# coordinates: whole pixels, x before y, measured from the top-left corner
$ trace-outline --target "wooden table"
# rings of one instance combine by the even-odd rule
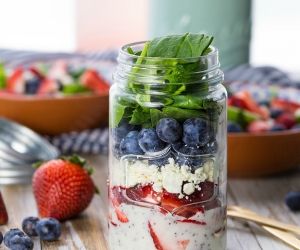
[[[79,217],[63,224],[63,233],[61,238],[58,242],[47,243],[41,242],[36,238],[34,249],[56,249],[61,250],[72,249],[103,250],[107,249],[105,241],[106,221],[105,209],[107,200],[105,191],[107,167],[107,156],[99,156],[97,157],[89,157],[90,162],[95,166],[94,180],[104,195],[95,197],[89,208]],[[240,180],[229,180],[228,194],[229,204],[236,204],[253,210],[261,214],[279,219],[283,221],[300,225],[300,214],[292,214],[286,207],[283,202],[286,192],[293,189],[300,190],[300,170],[286,175],[266,179]],[[229,219],[228,222],[228,249],[233,250],[255,250],[259,249],[270,250],[282,250],[291,249],[253,224],[243,223]],[[7,206],[10,219],[8,225],[1,228],[3,233],[9,228],[16,227],[20,227],[21,222],[24,217],[37,214],[36,208],[30,185],[2,186],[2,194]]]

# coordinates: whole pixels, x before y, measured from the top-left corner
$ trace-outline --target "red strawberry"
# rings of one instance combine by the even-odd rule
[[[38,89],[37,93],[40,94],[50,94],[55,93],[57,92],[59,87],[56,81],[52,79],[44,79],[41,83],[39,88]]]
[[[271,126],[271,124],[269,122],[265,121],[254,121],[250,123],[247,128],[247,131],[250,132],[254,133],[259,132],[265,132],[270,130]]]
[[[2,195],[0,192],[0,225],[4,225],[7,224],[8,220],[8,216],[5,204],[2,197]]]
[[[99,94],[103,93],[107,93],[109,89],[109,85],[100,75],[97,71],[89,69],[84,72],[80,79],[81,79],[82,84],[89,89]]]
[[[16,93],[20,94],[24,92],[25,87],[23,75],[24,72],[22,68],[16,68],[10,77],[8,78],[7,83],[7,91],[11,93]]]
[[[90,176],[90,171],[85,167],[86,161],[78,156],[73,156],[73,157],[58,159],[49,161],[41,165],[34,174],[32,182],[33,190],[37,204],[39,213],[41,217],[52,217],[60,220],[64,220],[75,216],[82,212],[90,204],[96,189],[94,184]]]
[[[289,129],[293,127],[296,123],[296,119],[295,115],[294,115],[290,113],[284,113],[280,115],[276,120],[277,123],[282,125],[287,129]]]
[[[126,189],[126,193],[129,198],[135,201],[143,201],[156,204],[159,204],[160,200],[160,193],[155,192],[152,187],[152,185],[148,185],[144,186],[139,185],[134,187]]]
[[[191,240],[181,240],[177,242],[179,243],[178,244],[180,248],[178,249],[182,250],[186,250],[188,245],[190,241]]]
[[[288,112],[294,113],[299,107],[300,109],[300,104],[295,102],[290,101],[281,99],[273,99],[271,103],[271,107],[273,108],[277,108],[285,111]]]
[[[125,223],[129,222],[128,218],[127,217],[119,207],[121,204],[122,203],[126,201],[125,197],[123,195],[123,188],[119,187],[113,187],[111,190],[110,197],[112,204],[115,210],[116,215],[119,221],[123,223]]]
[[[194,220],[188,219],[185,219],[181,220],[177,220],[177,222],[189,223],[194,224],[202,225],[206,225],[206,222]]]
[[[151,224],[148,220],[148,226],[149,232],[152,238],[154,244],[157,250],[163,250],[162,244],[161,243]]]

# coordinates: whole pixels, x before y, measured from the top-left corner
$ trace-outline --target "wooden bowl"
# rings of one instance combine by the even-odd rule
[[[56,135],[73,131],[77,131],[94,128],[101,126],[106,126],[108,123],[108,109],[109,105],[108,92],[101,95],[92,94],[82,95],[78,95],[59,97],[44,97],[34,96],[30,97],[24,96],[18,96],[10,94],[0,94],[0,116],[8,118],[24,125],[39,133],[46,135]]]
[[[300,165],[300,131],[290,130],[288,131],[263,133],[257,134],[244,133],[228,134],[228,171],[230,177],[260,177],[274,174],[287,171],[297,167]]]

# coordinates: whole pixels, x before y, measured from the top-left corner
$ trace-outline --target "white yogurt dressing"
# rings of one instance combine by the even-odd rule
[[[169,214],[165,215],[159,211],[150,208],[126,204],[122,204],[120,208],[128,218],[129,222],[123,223],[119,221],[113,212],[111,219],[115,225],[110,224],[109,236],[110,250],[156,250],[154,243],[149,231],[149,221],[160,242],[164,250],[224,250],[226,245],[226,235],[223,230],[226,224],[225,215],[225,208],[223,207],[214,208],[203,213],[200,212],[188,219],[206,223],[206,225],[197,224],[182,222],[177,222],[186,218],[176,215]],[[186,247],[183,246],[182,242],[187,243]]]

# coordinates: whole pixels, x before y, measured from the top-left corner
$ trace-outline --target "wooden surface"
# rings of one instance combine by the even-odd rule
[[[107,157],[103,156],[99,157],[89,157],[90,162],[95,166],[94,180],[101,190],[102,196],[95,197],[89,208],[79,217],[63,224],[63,233],[60,241],[49,243],[42,243],[37,239],[34,241],[35,245],[34,249],[65,250],[69,249],[92,250],[106,250],[105,236],[106,224],[105,218],[106,196],[106,190]],[[283,202],[285,193],[290,190],[300,190],[300,172],[296,171],[285,175],[266,179],[244,180],[229,180],[228,193],[229,205],[234,204],[249,208],[261,214],[282,220],[282,221],[300,225],[300,214],[291,213],[286,207]],[[243,223],[229,219],[228,222],[228,243],[227,249],[234,250],[255,250],[259,249],[270,250],[286,250],[291,249],[253,224]],[[3,197],[6,203],[10,219],[8,225],[0,227],[3,233],[9,228],[16,227],[20,227],[21,222],[24,217],[37,214],[36,208],[30,185],[20,185],[16,186],[6,186],[1,188]]]

